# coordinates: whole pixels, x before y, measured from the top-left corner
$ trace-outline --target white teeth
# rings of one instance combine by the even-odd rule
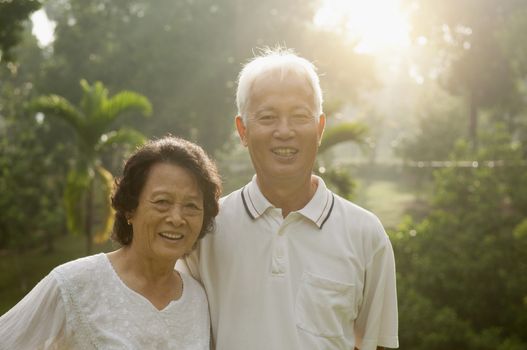
[[[290,148],[275,148],[271,150],[273,153],[278,155],[288,157],[293,155],[297,153],[298,152],[296,149]]]
[[[183,238],[184,236],[184,235],[176,233],[162,232],[160,233],[159,233],[162,237],[173,240],[178,240]]]

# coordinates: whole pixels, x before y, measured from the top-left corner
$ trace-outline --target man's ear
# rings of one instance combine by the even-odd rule
[[[236,126],[238,133],[239,136],[242,143],[245,147],[247,146],[246,127],[244,124],[242,117],[239,114],[235,119]]]
[[[325,124],[326,120],[325,114],[321,114],[319,118],[318,124],[317,126],[318,138],[318,142],[319,146],[320,146],[323,134],[325,128]]]

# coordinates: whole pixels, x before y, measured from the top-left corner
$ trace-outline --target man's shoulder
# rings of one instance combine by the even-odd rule
[[[237,212],[240,207],[243,207],[243,203],[242,192],[244,188],[244,187],[235,190],[221,198],[219,202],[220,204],[220,210],[219,215],[228,214],[233,210]]]
[[[344,222],[338,222],[342,227],[342,223],[344,226],[371,237],[375,237],[383,239],[386,234],[383,226],[378,216],[369,210],[357,204],[338,195],[334,194],[334,206],[332,215],[329,217],[335,220],[341,220]]]
[[[231,202],[240,200],[241,196],[241,191],[245,188],[243,187],[233,191],[226,195],[220,198],[220,206],[222,205],[231,203]]]
[[[346,214],[346,217],[350,217],[354,219],[361,218],[359,219],[370,221],[379,221],[378,217],[374,213],[367,209],[353,202],[334,193],[333,192],[334,200],[334,208],[341,211]]]

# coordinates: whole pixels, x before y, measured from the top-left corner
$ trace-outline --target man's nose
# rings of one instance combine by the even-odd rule
[[[279,119],[274,132],[274,136],[278,138],[285,138],[285,139],[293,137],[295,132],[292,124],[290,118],[286,117],[281,117]]]

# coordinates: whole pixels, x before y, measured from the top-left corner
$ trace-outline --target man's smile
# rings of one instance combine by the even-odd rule
[[[271,151],[275,154],[282,157],[290,157],[298,153],[298,149],[286,147],[275,147],[277,148],[272,148]]]

